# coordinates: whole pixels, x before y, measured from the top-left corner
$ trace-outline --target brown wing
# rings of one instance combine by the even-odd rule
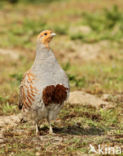
[[[35,78],[34,73],[33,75],[30,71],[26,73],[25,73],[24,77],[21,83],[20,88],[19,104],[19,106],[18,104],[19,109],[23,109],[23,110],[31,108],[32,104],[35,100],[36,93],[37,95],[38,93],[38,88],[37,90],[35,86],[34,88],[34,82]]]

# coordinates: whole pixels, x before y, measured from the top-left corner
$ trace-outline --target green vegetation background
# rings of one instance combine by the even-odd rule
[[[122,117],[123,111],[122,107],[123,103],[123,46],[123,4],[122,0],[113,1],[83,0],[34,0],[36,1],[28,0],[10,0],[6,1],[2,0],[0,3],[0,49],[4,49],[4,51],[11,50],[10,54],[4,55],[0,54],[0,116],[9,115],[20,112],[17,108],[19,88],[19,85],[25,71],[29,69],[33,62],[35,56],[36,38],[39,32],[45,29],[51,29],[58,34],[52,42],[52,48],[58,60],[66,72],[69,78],[71,90],[81,90],[92,94],[99,97],[105,94],[109,94],[110,95],[107,101],[112,104],[112,108],[105,110],[102,109],[98,110],[92,107],[79,105],[77,106],[66,105],[60,114],[60,124],[58,126],[62,129],[61,132],[68,139],[59,145],[56,144],[57,149],[51,144],[46,143],[44,144],[40,144],[42,148],[42,153],[48,155],[47,149],[51,148],[53,152],[49,153],[52,154],[56,153],[60,150],[61,154],[76,155],[78,152],[87,153],[89,143],[97,145],[99,144],[112,146],[112,144],[120,146],[123,144],[122,133],[123,135],[123,119]],[[34,131],[30,129],[30,125],[21,125],[18,129],[23,129],[27,126],[30,131],[28,135],[24,138],[25,133],[21,137],[15,134],[14,129],[8,129],[5,134],[8,141],[5,146],[1,146],[0,150],[0,154],[4,153],[9,154],[15,151],[15,155],[24,155],[25,153],[29,155],[34,155],[38,150],[34,149],[33,144],[29,139],[34,136]],[[83,46],[90,47],[94,52],[85,56],[81,57],[82,49]],[[99,57],[94,57],[94,59],[90,59],[90,55],[94,55],[98,48],[100,48]],[[66,134],[69,129],[72,129],[70,135]],[[86,48],[88,54],[90,48]],[[21,143],[17,141],[21,139]]]

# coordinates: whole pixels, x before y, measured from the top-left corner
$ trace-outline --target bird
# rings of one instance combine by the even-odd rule
[[[45,30],[41,32],[40,32],[37,38],[36,55],[33,63],[29,70],[25,73],[21,82],[20,87],[19,97],[19,101],[18,108],[22,110],[23,116],[24,118],[28,114],[30,119],[33,120],[36,126],[36,135],[40,134],[39,133],[39,126],[43,119],[47,120],[49,124],[49,134],[54,134],[53,130],[52,123],[56,118],[63,106],[69,95],[70,90],[69,81],[67,75],[58,62],[51,48],[50,49],[50,44],[51,40],[57,35],[51,30]]]

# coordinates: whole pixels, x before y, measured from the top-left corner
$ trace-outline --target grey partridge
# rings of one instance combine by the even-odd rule
[[[63,105],[65,100],[68,98],[69,92],[69,85],[68,78],[65,73],[64,71],[59,64],[56,59],[55,56],[49,46],[49,44],[52,39],[56,34],[49,30],[45,30],[38,35],[37,42],[36,56],[34,62],[32,66],[25,74],[22,81],[20,86],[19,103],[19,108],[22,109],[23,115],[24,116],[26,116],[26,114],[29,114],[30,118],[34,121],[35,121],[36,127],[36,134],[38,134],[38,128],[39,124],[42,119],[46,118],[49,124],[49,132],[53,134],[53,131],[51,123],[52,120],[55,120]]]

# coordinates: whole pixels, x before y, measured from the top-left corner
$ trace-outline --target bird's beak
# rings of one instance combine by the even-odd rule
[[[56,36],[56,33],[51,33],[51,37],[52,37]]]

